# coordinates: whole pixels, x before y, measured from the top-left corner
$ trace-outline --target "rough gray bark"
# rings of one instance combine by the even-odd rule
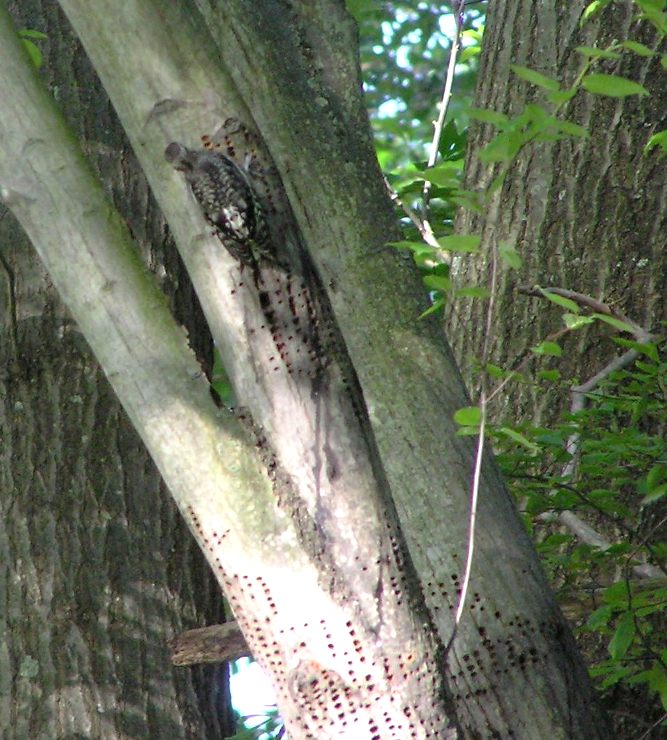
[[[646,58],[627,53],[621,62],[605,60],[597,71],[625,76],[646,86],[651,96],[632,96],[619,100],[580,92],[565,108],[566,117],[590,131],[590,139],[574,138],[528,146],[512,168],[503,187],[482,215],[463,211],[458,222],[459,232],[482,234],[482,257],[457,262],[457,275],[463,282],[487,284],[492,247],[506,241],[514,246],[524,260],[521,270],[507,270],[500,262],[494,319],[491,333],[492,361],[510,368],[525,351],[562,326],[561,311],[546,301],[516,293],[520,284],[564,287],[606,301],[649,330],[657,330],[667,315],[667,271],[664,266],[667,252],[667,196],[663,161],[657,148],[645,156],[642,150],[651,135],[667,127],[667,90],[659,56]],[[614,40],[635,39],[653,48],[661,49],[650,24],[636,22],[637,8],[630,2],[614,3],[596,19],[579,28],[580,3],[499,1],[490,6],[475,105],[516,115],[527,101],[542,102],[541,92],[513,75],[509,64],[528,66],[566,85],[572,83],[585,60],[574,48],[581,45],[604,47]],[[597,327],[578,331],[564,342],[564,353],[557,365],[565,376],[586,379],[599,370],[615,352],[606,329]],[[485,306],[479,301],[463,301],[448,313],[447,323],[458,359],[467,374],[482,340]],[[533,385],[517,385],[504,396],[504,405],[515,419],[517,407],[536,419],[552,417],[560,405],[557,396]],[[493,135],[492,127],[473,123],[470,132],[466,187],[482,189],[492,181],[493,171],[476,156]]]
[[[442,642],[449,640],[463,566],[472,450],[471,439],[456,437],[451,414],[468,401],[445,341],[434,322],[416,320],[425,307],[417,274],[385,244],[397,235],[375,160],[359,90],[358,69],[354,53],[355,33],[339,2],[264,4],[248,19],[241,1],[222,4],[204,3],[222,58],[272,152],[299,224],[328,293],[363,391],[374,435],[415,567],[421,579],[425,598]],[[465,733],[515,732],[516,736],[604,736],[604,722],[599,718],[584,668],[574,654],[572,640],[550,596],[533,551],[505,493],[494,465],[485,465],[478,525],[478,547],[469,607],[447,665],[457,714]]]
[[[229,736],[232,726],[225,666],[181,669],[172,666],[168,641],[183,630],[224,618],[223,602],[207,565],[160,479],[159,474],[17,222],[3,207],[0,214],[0,507],[0,635],[0,736],[7,738],[93,737],[98,738],[138,737],[209,738]],[[179,270],[166,238],[165,227],[105,95],[69,27],[54,3],[23,2],[11,8],[18,26],[46,32],[44,76],[56,94],[109,192],[114,194],[145,251],[155,260],[171,262],[165,285],[196,342],[207,341],[195,324],[199,316],[188,285],[175,292]]]
[[[384,244],[395,235],[391,208],[382,189],[359,92],[353,27],[340,3],[255,3],[251,15],[245,3],[216,4],[220,15],[211,19],[219,50],[187,4],[129,3],[111,25],[115,3],[62,2],[103,80],[176,237],[242,404],[248,407],[291,481],[286,493],[270,505],[263,490],[220,491],[215,505],[182,484],[137,404],[133,408],[135,418],[227,592],[252,650],[275,679],[288,726],[296,736],[330,737],[342,732],[392,737],[444,736],[447,721],[458,725],[463,736],[604,737],[585,673],[530,546],[492,463],[486,466],[479,523],[478,556],[469,607],[447,663],[438,652],[429,617],[442,644],[450,638],[465,549],[471,443],[455,436],[451,413],[468,402],[447,346],[435,322],[416,321],[423,307],[418,276]],[[174,139],[192,147],[202,134],[211,134],[229,115],[241,119],[253,132],[260,131],[258,162],[285,188],[294,217],[288,212],[290,241],[306,244],[321,278],[309,285],[315,296],[324,284],[361,386],[373,431],[371,436],[357,398],[345,389],[347,362],[342,345],[330,359],[320,388],[296,381],[282,367],[267,381],[266,353],[272,340],[258,331],[261,317],[252,285],[239,292],[241,277],[215,240],[203,234],[203,220],[178,178],[167,176],[162,156],[165,145]],[[394,515],[394,503],[413,559],[407,562]],[[295,603],[292,587],[296,581],[306,596]],[[428,616],[419,597],[413,563],[418,573]],[[123,377],[113,379],[119,394],[127,391]],[[207,495],[206,480],[196,482]]]
[[[498,262],[497,293],[491,332],[491,362],[511,369],[536,344],[563,327],[562,310],[543,299],[529,297],[518,290],[521,285],[559,286],[603,301],[647,329],[663,336],[667,311],[667,185],[664,156],[656,149],[645,155],[643,149],[651,135],[667,127],[667,87],[659,56],[644,58],[625,53],[622,61],[604,61],[596,71],[625,76],[646,86],[651,96],[632,96],[619,100],[580,93],[565,107],[565,118],[586,127],[591,137],[528,146],[513,165],[504,184],[481,215],[462,211],[457,222],[458,232],[482,235],[482,255],[456,261],[456,276],[463,283],[489,285],[492,250],[504,241],[514,246],[524,261],[520,270],[508,270],[502,261]],[[526,65],[560,82],[563,88],[573,83],[585,59],[574,48],[583,45],[603,48],[614,41],[637,40],[664,53],[664,41],[658,41],[649,23],[636,21],[638,7],[630,2],[615,2],[597,18],[580,29],[579,20],[584,3],[494,1],[489,7],[475,105],[517,116],[526,102],[543,102],[542,93],[512,74],[510,64]],[[526,375],[545,367],[555,367],[576,384],[594,377],[619,351],[611,340],[615,333],[602,324],[580,330],[560,341],[564,355],[557,360],[535,360],[526,366]],[[536,424],[548,424],[571,405],[570,395],[548,384],[511,384],[492,407],[497,419],[528,420]],[[471,363],[482,347],[486,306],[483,302],[459,300],[446,315],[447,329],[467,381],[472,384]],[[624,687],[610,694],[609,707],[618,737],[635,737],[650,726],[648,701]],[[479,153],[495,134],[492,127],[473,122],[470,128],[465,187],[483,190],[492,180],[496,172],[480,160]],[[593,525],[612,543],[624,538],[614,523],[596,520]],[[585,524],[568,512],[558,520],[585,542]],[[637,521],[658,537],[645,511]],[[665,512],[655,511],[656,523]]]

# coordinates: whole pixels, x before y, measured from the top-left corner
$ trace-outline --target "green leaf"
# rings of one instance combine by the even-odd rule
[[[502,128],[509,120],[507,116],[503,113],[487,109],[471,108],[467,110],[470,117],[481,122],[495,125]]]
[[[647,377],[652,377],[657,374],[658,370],[654,364],[650,363],[643,362],[638,359],[635,362],[635,366],[638,370],[642,370]]]
[[[641,85],[633,81],[623,77],[614,75],[609,75],[596,73],[585,76],[582,82],[583,87],[590,93],[613,97],[624,97],[635,94],[644,95],[649,95],[648,91]]]
[[[584,10],[580,21],[580,25],[583,26],[588,20],[599,12],[612,2],[612,0],[593,0],[593,2],[589,3]]]
[[[496,365],[491,363],[486,363],[485,369],[490,377],[497,378],[504,378],[511,374],[512,371],[503,370],[502,368]]]
[[[548,100],[556,105],[560,105],[567,102],[575,96],[577,91],[576,89],[567,89],[569,90],[553,91],[549,92],[546,96]]]
[[[456,173],[462,172],[464,167],[464,159],[460,158],[448,159],[441,162],[433,167],[424,170],[424,172],[431,172],[446,171]]]
[[[598,319],[621,331],[626,332],[633,333],[633,328],[625,322],[610,316],[604,314],[595,313],[591,314],[592,318]]]
[[[451,281],[448,277],[439,275],[428,275],[423,278],[424,283],[429,289],[443,292],[447,292],[451,289],[452,285]]]
[[[659,146],[663,151],[663,153],[667,153],[667,130],[664,130],[657,133],[650,137],[647,143],[644,148],[644,154],[648,153],[650,150],[656,146]]]
[[[454,294],[458,297],[479,298],[485,299],[490,296],[490,292],[487,288],[480,286],[472,286],[470,287],[464,287],[456,290]]]
[[[470,39],[478,43],[481,43],[483,36],[483,26],[481,26],[479,30],[475,28],[468,29],[464,30],[461,34],[461,39]]]
[[[556,342],[543,341],[537,346],[532,348],[532,352],[539,355],[543,355],[560,357],[562,354],[562,349]]]
[[[539,378],[551,382],[555,382],[559,380],[562,374],[556,369],[551,370],[542,370],[538,371],[537,376]]]
[[[420,320],[430,315],[438,312],[444,308],[445,304],[445,298],[437,298],[430,307],[426,310],[418,317]]]
[[[530,68],[514,64],[510,66],[513,72],[519,77],[533,84],[544,88],[551,91],[556,91],[560,89],[559,83],[556,81]]]
[[[481,46],[470,46],[463,49],[459,57],[459,62],[464,63],[468,60],[477,56],[481,53]]]
[[[457,429],[455,434],[460,437],[465,436],[478,436],[479,432],[479,428],[476,426],[462,426]]]
[[[591,677],[604,677],[599,685],[599,689],[607,689],[621,682],[634,673],[634,668],[629,665],[624,665],[610,660],[611,667],[608,665],[597,666],[590,668]]]
[[[652,342],[642,343],[623,338],[617,337],[615,339],[615,343],[622,347],[635,350],[635,351],[648,357],[658,363],[659,357],[658,350],[656,344]]]
[[[346,0],[347,11],[352,15],[357,22],[361,22],[363,20],[364,16],[376,9],[377,9],[378,3],[374,0]]]
[[[575,330],[587,325],[593,324],[595,320],[590,317],[567,313],[563,315],[563,319],[566,326],[570,329]]]
[[[24,47],[28,54],[35,68],[40,69],[43,64],[43,54],[36,44],[29,39],[44,40],[48,38],[46,34],[30,29],[23,29],[18,31],[18,35],[21,39]]]
[[[658,486],[657,486],[649,493],[641,499],[641,506],[645,506],[653,503],[663,498],[667,495],[667,483],[664,483]]]
[[[619,660],[625,655],[633,640],[636,630],[633,613],[628,611],[620,616],[614,635],[608,646],[608,650],[613,660]]]
[[[626,608],[628,603],[628,586],[625,581],[621,580],[614,583],[603,591],[602,597],[605,602],[613,606]]]
[[[621,47],[625,48],[643,57],[650,57],[655,56],[657,52],[656,52],[645,45],[635,41],[628,40],[621,43]]]
[[[473,253],[479,251],[479,247],[481,242],[481,237],[476,235],[453,235],[440,238],[438,242],[443,250],[457,252]]]
[[[480,195],[476,192],[460,189],[456,189],[450,197],[451,201],[460,207],[478,212],[482,212],[482,207],[480,203]]]
[[[43,63],[43,55],[40,49],[31,41],[29,39],[23,38],[22,41],[23,45],[27,52],[35,68],[40,69]]]
[[[502,242],[499,246],[499,255],[501,260],[511,268],[518,269],[522,266],[522,261],[521,257],[514,247],[508,243]]]
[[[557,129],[571,136],[576,136],[586,138],[590,136],[589,131],[584,127],[569,121],[563,121],[556,119],[550,119],[550,124],[553,120],[557,128]]]
[[[454,415],[454,421],[461,426],[478,426],[481,421],[481,409],[477,406],[473,406],[469,407],[465,407],[457,410]]]
[[[520,116],[516,119],[516,123],[522,125],[531,122],[538,124],[538,128],[542,128],[539,125],[547,122],[551,120],[548,112],[543,106],[531,103],[526,105]]]
[[[656,487],[659,484],[667,477],[667,466],[660,464],[654,464],[647,474],[646,479],[647,487],[649,491]]]
[[[634,0],[642,11],[640,18],[649,20],[663,36],[667,33],[667,15],[664,11],[665,5],[661,0]]]
[[[458,186],[463,165],[463,160],[452,160],[443,162],[434,167],[428,169],[421,173],[423,179],[443,187],[454,187]]]
[[[651,672],[651,676],[648,683],[651,690],[659,694],[663,709],[667,711],[667,674],[661,664],[656,661]]]
[[[507,427],[500,427],[498,431],[509,438],[526,448],[532,456],[539,454],[541,450],[539,446],[528,439],[523,435],[515,430]]]
[[[29,38],[41,40],[45,40],[49,37],[47,35],[41,32],[35,30],[29,29],[22,29],[17,32],[21,38]]]
[[[386,246],[391,246],[400,249],[408,249],[416,253],[429,252],[433,252],[434,248],[422,241],[397,241],[395,242],[388,242]]]
[[[635,0],[636,4],[644,11],[651,10],[661,11],[665,9],[666,0]]]
[[[662,55],[661,58],[660,62],[662,67],[667,70],[667,55]]]
[[[521,147],[528,139],[528,135],[520,131],[513,130],[503,132],[497,135],[483,148],[479,154],[481,161],[485,163],[500,162],[510,162],[516,155],[519,151]]]
[[[543,296],[555,304],[566,309],[570,312],[576,314],[580,314],[580,308],[576,302],[568,298],[561,296],[546,289],[539,288],[539,289]]]
[[[620,59],[621,55],[619,53],[612,51],[595,47],[579,46],[574,49],[579,53],[590,58],[599,59],[597,58],[610,59]]]
[[[604,605],[595,610],[588,618],[586,622],[586,628],[595,631],[600,631],[601,628],[607,626],[614,612],[613,607],[606,605]]]

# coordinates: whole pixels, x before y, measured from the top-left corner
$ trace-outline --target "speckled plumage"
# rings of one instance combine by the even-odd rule
[[[230,254],[244,265],[258,266],[261,260],[273,258],[270,236],[264,220],[261,207],[245,171],[230,158],[219,152],[208,150],[191,150],[179,143],[173,142],[165,149],[165,158],[178,170],[183,172],[206,218],[216,229],[223,244]]]

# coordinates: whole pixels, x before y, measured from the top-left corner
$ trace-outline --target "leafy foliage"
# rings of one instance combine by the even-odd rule
[[[576,413],[568,413],[548,428],[522,424],[511,427],[517,436],[507,435],[508,427],[496,424],[491,429],[501,467],[521,508],[529,531],[537,532],[540,555],[565,605],[586,590],[594,610],[587,619],[582,619],[587,604],[574,614],[582,632],[595,633],[607,646],[607,655],[598,657],[591,667],[591,674],[599,679],[600,690],[607,690],[622,680],[632,685],[645,684],[667,708],[667,636],[664,611],[667,606],[667,548],[664,507],[667,496],[667,362],[654,342],[642,345],[643,355],[632,368],[617,371],[587,397],[589,406]],[[574,536],[552,528],[550,533],[544,534],[545,522],[558,521],[557,516],[567,511],[600,524],[604,530],[618,532],[617,544],[598,546],[580,543]],[[633,576],[633,567],[647,562],[663,572],[665,577],[640,580]]]
[[[453,220],[458,206],[478,207],[475,194],[464,191],[461,187],[467,126],[483,32],[484,2],[466,6],[461,19],[461,49],[457,57],[455,94],[451,99],[443,129],[438,142],[438,160],[434,166],[428,168],[428,157],[433,135],[433,122],[438,113],[436,103],[441,97],[456,27],[456,19],[449,6],[425,2],[377,3],[360,1],[348,3],[360,25],[360,55],[366,95],[374,131],[378,158],[397,200],[417,213],[421,210],[424,187],[429,186],[429,217],[434,227],[434,238],[440,242],[440,246],[425,243],[411,220],[397,206],[397,217],[402,220],[406,239],[393,245],[411,250],[416,263],[424,272],[425,284],[431,293],[432,307],[426,314],[440,310],[451,287],[446,254],[453,251],[474,251],[470,236],[468,245],[459,236],[453,237]],[[483,296],[485,289],[478,286],[461,286],[462,295]]]
[[[440,99],[454,27],[454,17],[448,4],[420,1],[379,3],[366,0],[348,0],[348,7],[358,20],[360,35],[360,56],[366,99],[373,124],[379,161],[385,171],[396,177],[404,177],[424,166],[426,158],[425,144],[432,137],[432,120],[436,117],[435,102]],[[464,121],[474,87],[480,36],[478,28],[483,16],[483,3],[466,10],[463,20],[464,38],[467,54],[461,56],[456,79],[457,94],[451,108],[451,120]],[[446,155],[453,142],[451,137],[442,145],[441,153]]]
[[[284,736],[284,724],[278,713],[277,705],[266,709],[265,713],[245,717],[237,716],[237,723],[238,731],[227,740],[270,740],[273,738],[280,738]]]

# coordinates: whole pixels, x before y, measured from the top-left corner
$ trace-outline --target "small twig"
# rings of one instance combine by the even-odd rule
[[[429,150],[427,168],[433,167],[437,159],[444,122],[451,98],[452,89],[460,43],[463,20],[463,11],[466,4],[465,0],[459,0],[454,10],[456,29],[450,52],[447,72],[437,120],[434,123],[434,129],[433,138]],[[422,194],[422,208],[423,218],[419,217],[416,212],[403,202],[385,178],[385,185],[391,200],[401,208],[415,226],[425,243],[437,250],[441,257],[443,252],[433,231],[428,217],[431,183],[425,179]]]
[[[471,495],[468,537],[468,547],[463,581],[455,618],[454,629],[445,650],[447,652],[453,643],[462,616],[471,576],[476,536],[476,517],[478,505],[481,471],[485,441],[486,419],[487,415],[486,376],[482,372],[480,390],[480,422]],[[486,365],[490,351],[490,342],[497,283],[497,251],[495,244],[492,249],[491,285],[490,294],[486,312],[485,333],[482,351],[482,365]]]
[[[544,297],[543,292],[544,291],[569,299],[582,306],[590,309],[597,313],[603,314],[619,320],[628,325],[635,337],[640,342],[646,342],[652,339],[651,333],[646,330],[621,312],[612,308],[607,304],[588,295],[562,288],[556,287],[526,286],[518,286],[518,292],[526,295],[538,297]]]
[[[630,577],[630,569],[626,567],[624,575],[624,579],[627,595],[627,611],[631,613],[635,629],[635,633],[639,638],[639,640],[644,649],[646,655],[659,664],[664,672],[667,672],[667,664],[660,653],[657,653],[653,648],[650,641],[642,627],[636,607],[633,604],[633,592],[632,583]]]
[[[438,118],[434,123],[434,133],[430,148],[427,167],[433,167],[437,159],[444,122],[451,98],[451,94],[460,44],[463,21],[464,0],[459,0],[455,8],[452,2],[455,17],[456,29],[450,52],[448,67]],[[423,225],[432,234],[432,230],[429,222],[428,215],[431,184],[426,180],[422,191],[423,205]]]
[[[519,286],[517,291],[526,295],[544,298],[543,290],[574,301],[579,305],[598,313],[610,316],[624,322],[631,328],[636,339],[643,343],[655,338],[652,334],[622,313],[613,309],[609,305],[582,293],[557,287]],[[574,386],[571,390],[571,412],[575,413],[584,409],[586,396],[613,372],[631,364],[640,354],[635,350],[630,350],[614,358],[601,370],[584,383]],[[609,548],[612,544],[572,512],[565,511],[558,514],[558,520],[583,542],[604,549]],[[570,454],[570,458],[561,471],[561,478],[572,478],[575,474],[580,441],[580,434],[572,434],[566,442],[564,447]],[[638,576],[643,578],[656,577],[662,570],[648,564],[639,564],[631,567]],[[511,379],[511,374],[500,383],[489,397],[489,402],[498,395]],[[546,340],[552,340],[569,333],[570,329],[565,328],[549,336]],[[520,362],[515,371],[519,372],[533,357],[529,355]]]
[[[485,383],[483,379],[480,391],[480,424],[471,493],[467,552],[463,580],[452,633],[445,647],[445,655],[449,651],[455,639],[463,613],[471,576],[476,536],[476,516],[478,504],[481,470],[485,440],[486,410],[486,400]],[[459,0],[455,9],[456,33],[451,47],[447,74],[438,117],[434,125],[434,133],[428,160],[427,167],[433,167],[437,159],[443,127],[450,100],[456,64],[460,43],[463,19],[464,0]],[[428,218],[430,187],[430,182],[425,180],[422,194],[423,198],[422,209],[423,217],[422,221],[423,229],[426,234],[423,238],[430,244],[432,239],[437,243]],[[485,343],[483,353],[488,352],[493,306],[493,288],[487,311]],[[495,279],[495,251],[493,275]]]
[[[6,274],[7,282],[7,296],[9,323],[9,330],[14,356],[12,360],[12,364],[18,364],[20,356],[18,346],[18,325],[17,310],[16,287],[16,275],[0,250],[0,264]],[[4,209],[0,214],[0,222],[5,218],[9,211]]]
[[[667,516],[663,518],[653,525],[648,532],[644,534],[644,535],[636,545],[634,550],[630,551],[628,554],[628,561],[637,553],[641,547],[646,547],[650,554],[655,558],[658,563],[660,559],[656,554],[652,546],[649,541],[653,534],[663,526],[667,520]],[[667,570],[664,565],[657,565],[657,571],[666,575],[667,575]],[[648,566],[647,564],[646,568],[653,568],[653,566]]]
[[[453,630],[445,649],[445,655],[449,652],[457,633],[458,627],[462,617],[466,598],[469,586],[473,560],[475,543],[476,514],[478,506],[478,502],[485,436],[486,416],[486,401],[483,388],[480,399],[480,408],[481,414],[471,494],[471,499],[468,536],[468,544],[465,568],[461,591],[455,617]]]
[[[498,385],[489,396],[488,402],[491,402],[504,388],[513,378],[515,373],[520,373],[532,360],[536,359],[537,355],[526,353],[525,357],[519,361],[519,364],[514,367],[509,375],[502,381]],[[554,341],[571,332],[572,329],[565,327],[547,336],[545,341]]]
[[[662,723],[667,719],[667,713],[664,713],[661,717],[648,728],[642,735],[637,738],[637,740],[645,740],[649,737],[651,732]]]
[[[577,394],[581,398],[598,386],[603,380],[614,372],[628,366],[639,356],[639,352],[635,350],[630,350],[614,358],[601,370],[584,383],[572,388],[573,397]],[[579,410],[578,406],[573,410]],[[583,407],[583,401],[580,406]]]
[[[571,402],[570,411],[574,414],[582,410],[585,406],[586,395],[599,385],[603,380],[615,371],[627,366],[637,358],[639,354],[636,350],[630,350],[612,359],[608,364],[585,383],[572,387],[571,392]],[[561,472],[562,476],[572,477],[576,468],[576,456],[579,446],[579,435],[575,433],[568,438],[565,449],[572,455]]]
[[[384,181],[385,187],[392,201],[402,209],[418,230],[423,240],[430,246],[440,251],[441,248],[431,229],[426,227],[415,211],[402,201],[395,190],[391,186],[385,176]]]
[[[602,550],[606,550],[612,546],[612,543],[602,536],[574,513],[570,511],[563,511],[558,516],[558,521],[569,529],[581,542],[598,548]],[[664,574],[660,568],[646,563],[631,566],[632,572],[639,578],[656,578]]]

